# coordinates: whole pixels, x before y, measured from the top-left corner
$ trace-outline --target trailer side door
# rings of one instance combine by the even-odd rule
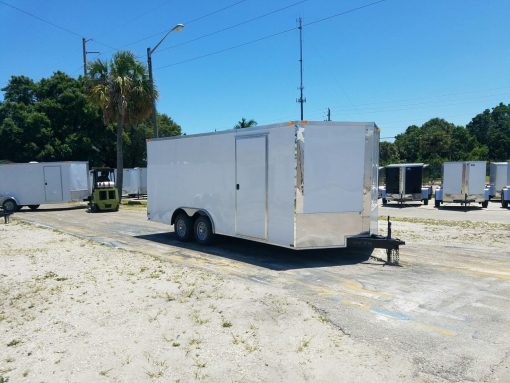
[[[257,136],[236,137],[236,234],[244,236],[262,239],[267,239],[267,135],[261,135]]]
[[[58,202],[63,200],[62,182],[61,171],[61,166],[43,166],[44,178],[45,202]]]

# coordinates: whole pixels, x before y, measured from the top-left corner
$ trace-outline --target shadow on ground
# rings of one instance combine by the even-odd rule
[[[219,257],[237,261],[277,271],[283,271],[287,270],[350,265],[364,263],[370,259],[372,251],[363,249],[331,249],[309,250],[294,250],[237,238],[217,235],[213,243],[208,246],[201,246],[194,243],[183,243],[177,240],[174,233],[158,233],[136,236],[136,238],[196,251],[208,254],[215,257]]]
[[[446,211],[450,211],[465,212],[482,210],[484,209],[480,206],[470,206],[450,205],[441,205],[440,207],[436,207],[437,209]]]
[[[414,208],[422,206],[425,206],[421,203],[408,204],[406,203],[401,204],[395,203],[391,203],[393,204],[382,205],[380,206],[387,208],[410,208],[414,207]]]
[[[75,206],[63,207],[54,208],[56,207],[50,208],[40,207],[37,209],[33,210],[25,207],[20,210],[16,211],[16,213],[21,213],[19,214],[27,213],[48,212],[69,211],[74,210],[87,209],[87,205],[79,205]]]

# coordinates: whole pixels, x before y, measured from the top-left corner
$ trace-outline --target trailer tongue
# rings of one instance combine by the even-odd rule
[[[385,263],[389,265],[399,265],[399,248],[401,245],[405,245],[405,242],[397,238],[392,238],[392,234],[390,217],[388,215],[387,220],[387,236],[377,235],[374,234],[368,237],[351,237],[347,239],[347,246],[349,247],[374,249],[378,248],[386,250],[387,259]]]

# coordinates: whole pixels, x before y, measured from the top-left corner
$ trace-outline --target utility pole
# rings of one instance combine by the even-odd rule
[[[83,37],[82,39],[82,43],[83,61],[84,77],[88,76],[87,75],[87,54],[98,54],[101,52],[95,51],[87,51],[86,48],[86,44],[87,42],[93,40],[91,39],[87,39]]]
[[[303,58],[302,51],[303,53],[302,44],[302,19],[301,16],[298,20],[299,39],[300,41],[300,56],[299,60],[300,64],[300,85],[299,89],[300,91],[300,95],[299,99],[295,100],[300,104],[300,116],[301,121],[304,120],[304,103],[306,102],[306,98],[303,97],[303,92],[304,88],[303,83]]]

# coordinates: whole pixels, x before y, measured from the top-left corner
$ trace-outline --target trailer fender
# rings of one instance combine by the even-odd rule
[[[211,216],[209,212],[207,210],[200,208],[196,208],[183,207],[176,209],[172,215],[171,220],[171,224],[173,225],[178,214],[182,212],[183,212],[191,218],[195,219],[196,218],[201,215],[203,216],[207,216],[210,222],[211,222],[212,232],[215,233],[215,228],[214,221]]]
[[[489,201],[490,199],[490,190],[489,188],[485,188],[484,191],[484,199],[485,201]]]
[[[436,188],[435,195],[435,200],[440,201],[444,200],[443,199],[443,190],[439,188],[437,190]]]
[[[17,204],[15,205],[19,206],[19,204],[18,200],[14,197],[9,195],[0,195],[0,205],[4,205],[2,204],[7,200],[12,200]]]
[[[431,188],[429,187],[422,187],[421,190],[421,199],[424,200],[429,200],[431,196]]]

